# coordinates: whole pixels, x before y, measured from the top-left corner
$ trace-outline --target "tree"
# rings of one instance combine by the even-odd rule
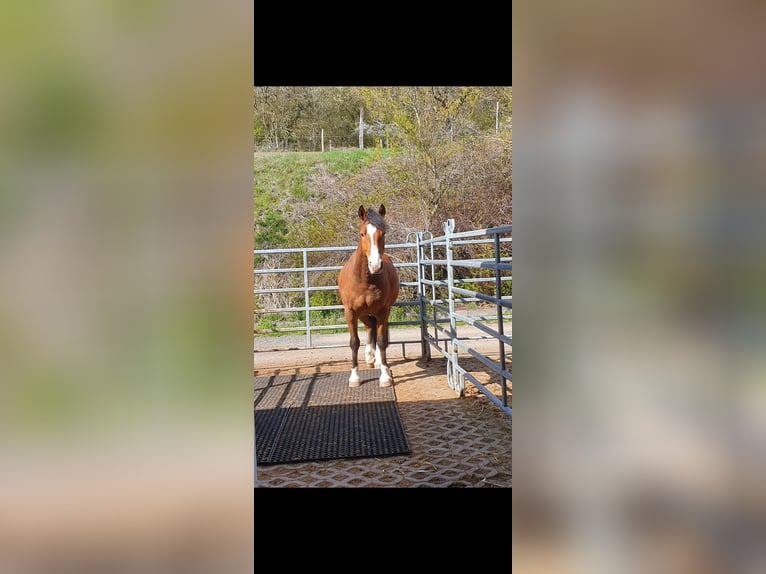
[[[424,227],[429,228],[440,205],[454,189],[451,183],[449,167],[453,156],[460,147],[456,137],[472,131],[470,112],[482,93],[477,87],[397,87],[366,88],[360,89],[371,115],[386,127],[386,135],[395,143],[405,148],[412,158],[411,168],[412,172],[413,191],[417,196]]]
[[[325,129],[325,140],[334,140],[340,146],[352,146],[360,107],[364,103],[354,87],[309,87],[289,86],[285,87],[257,86],[254,89],[254,134],[256,141],[269,149],[284,149],[319,150],[321,129]]]
[[[286,147],[290,137],[294,135],[298,121],[309,109],[310,96],[306,88],[291,87],[255,86],[254,91],[254,130],[265,134],[267,147],[278,149]]]

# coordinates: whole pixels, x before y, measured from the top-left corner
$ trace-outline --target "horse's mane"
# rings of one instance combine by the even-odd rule
[[[373,208],[368,208],[366,214],[366,220],[380,230],[385,233],[387,229],[387,225],[385,221],[381,215]]]

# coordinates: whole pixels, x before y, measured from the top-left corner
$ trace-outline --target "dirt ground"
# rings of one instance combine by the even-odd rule
[[[399,410],[411,447],[411,455],[361,460],[345,460],[258,466],[258,487],[323,487],[346,486],[437,487],[470,487],[495,488],[512,487],[511,417],[469,381],[464,394],[460,396],[448,385],[446,375],[446,360],[434,350],[430,361],[421,360],[419,344],[391,344],[388,353],[388,361],[394,380],[394,389]],[[344,371],[350,371],[350,351],[347,347],[301,350],[260,351],[254,353],[254,375],[259,376]],[[470,357],[461,355],[460,364],[470,372],[497,397],[501,397],[500,378],[480,362]],[[499,354],[496,341],[478,341],[471,345],[497,361]],[[363,347],[360,351],[360,369],[365,369]],[[508,406],[512,407],[512,392],[508,390]],[[511,361],[508,357],[507,366],[510,371]]]

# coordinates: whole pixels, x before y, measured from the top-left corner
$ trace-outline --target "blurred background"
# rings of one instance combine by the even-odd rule
[[[0,535],[0,570],[10,572],[242,572],[253,568],[252,319],[253,162],[253,5],[245,2],[74,0],[4,3],[0,9]],[[763,572],[764,565],[766,407],[764,333],[766,258],[763,181],[765,141],[762,5],[751,2],[594,3],[525,1],[513,3],[512,34],[515,126],[515,296],[513,565],[521,572]]]
[[[0,424],[0,569],[4,572],[244,572],[253,568],[252,298],[252,156],[253,5],[247,2],[76,0],[69,2],[5,2],[0,8]]]
[[[766,253],[763,188],[766,145],[766,112],[762,66],[764,6],[751,2],[598,3],[517,1],[513,3],[515,284],[513,565],[518,572],[646,573],[759,572],[765,571],[766,475],[765,303]]]

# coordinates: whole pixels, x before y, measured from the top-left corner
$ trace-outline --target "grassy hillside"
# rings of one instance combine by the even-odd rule
[[[370,149],[362,150],[352,149],[327,152],[254,153],[254,248],[296,247],[296,238],[290,234],[306,223],[305,216],[307,205],[315,206],[324,200],[318,196],[316,179],[328,176],[338,181],[347,181],[367,167],[390,155],[390,150]],[[286,315],[259,315],[256,322],[256,332],[261,335],[279,335],[278,329],[300,327],[306,321],[303,311]],[[270,296],[255,296],[256,307],[282,307],[302,304],[302,294],[277,294]],[[283,276],[262,276],[259,288],[297,286],[302,277]],[[334,311],[312,311],[312,325],[343,323],[342,313]],[[314,292],[311,297],[312,305],[332,305],[340,303],[336,292]],[[286,255],[278,257],[282,266],[300,265],[300,258]],[[264,257],[255,257],[256,267],[263,261]]]
[[[444,156],[431,156],[429,162],[408,151],[397,152],[387,149],[343,150],[313,152],[258,153],[254,155],[254,236],[256,249],[351,244],[356,236],[356,206],[385,204],[389,213],[387,239],[390,244],[405,242],[415,231],[428,230],[438,236],[445,218],[454,218],[460,230],[475,229],[510,223],[512,200],[510,146],[494,139],[477,139],[446,146]],[[275,334],[286,328],[301,328],[305,321],[305,312],[297,311],[286,316],[264,310],[304,306],[304,292],[286,293],[285,288],[303,288],[303,274],[257,274],[257,288],[266,292],[255,297],[255,307],[265,311],[257,314],[256,331],[261,334]],[[254,257],[255,267],[301,267],[303,256],[294,253]],[[308,255],[309,265],[325,267],[340,265],[346,256],[343,252],[321,252]],[[311,325],[340,325],[344,323],[342,312],[334,310],[311,311]],[[330,306],[340,304],[337,291],[313,291],[310,296],[311,306]],[[337,271],[311,272],[312,286],[335,284]],[[392,321],[417,319],[417,307],[397,307],[392,310]],[[486,257],[485,246],[461,248],[461,258]],[[456,271],[457,278],[486,277],[488,272],[463,269]],[[494,283],[465,284],[470,289],[492,293]],[[415,281],[415,270],[408,268],[399,273],[403,281]],[[400,291],[402,300],[414,300],[414,288],[407,286]],[[399,253],[397,257],[410,257],[414,254]],[[430,183],[439,185],[435,190]]]
[[[357,173],[367,166],[389,155],[389,150],[366,149],[364,150],[336,150],[329,152],[306,152],[260,153],[254,154],[254,240],[256,248],[284,247],[290,223],[293,217],[293,204],[312,200],[307,181],[321,170],[335,177],[345,178]]]

